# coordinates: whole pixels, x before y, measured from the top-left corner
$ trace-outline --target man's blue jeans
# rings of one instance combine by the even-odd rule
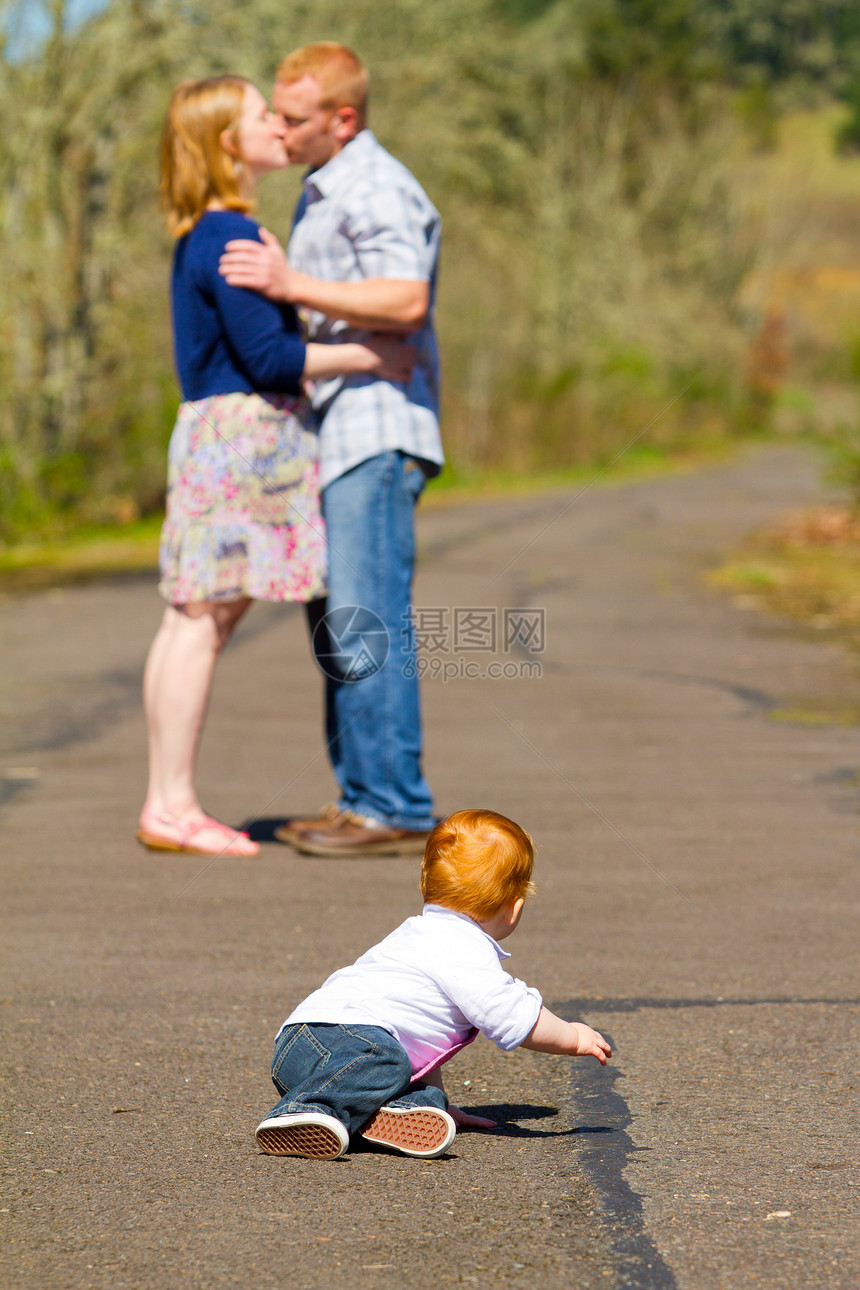
[[[335,480],[323,490],[323,511],[327,525],[329,590],[326,600],[310,602],[308,614],[317,659],[326,676],[326,733],[331,761],[341,792],[339,807],[401,829],[428,830],[436,823],[432,795],[421,768],[422,734],[414,633],[411,618],[411,591],[415,556],[414,511],[426,479],[420,461],[393,450],[368,459]],[[321,617],[334,623],[334,611],[353,605],[372,612],[364,618],[380,619],[388,635],[388,656],[383,666],[357,679],[343,680],[343,673],[332,675],[332,643]],[[336,646],[341,660],[357,659],[362,652],[360,615],[354,633],[341,632]]]
[[[271,1078],[282,1097],[266,1118],[277,1115],[315,1111],[334,1116],[344,1124],[351,1135],[357,1132],[380,1107],[391,1104],[399,1107],[430,1106],[445,1110],[448,1104],[447,1097],[441,1089],[418,1082],[413,1084],[411,1066],[407,1053],[395,1038],[380,1027],[295,1023],[284,1030],[276,1039]]]

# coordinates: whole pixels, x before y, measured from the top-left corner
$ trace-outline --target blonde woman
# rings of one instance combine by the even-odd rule
[[[193,786],[196,753],[217,656],[253,599],[309,602],[325,592],[325,535],[319,506],[317,444],[302,387],[302,378],[321,379],[341,374],[368,373],[399,381],[408,377],[415,354],[395,338],[367,344],[304,344],[293,307],[275,304],[254,292],[229,286],[217,270],[226,243],[236,237],[259,239],[258,225],[250,218],[256,183],[264,174],[287,166],[283,125],[254,86],[234,76],[182,83],[172,97],[162,139],[161,193],[168,226],[177,240],[171,273],[175,357],[183,398],[169,448],[167,515],[162,535],[159,592],[169,603],[149,653],[144,676],[144,698],[149,734],[150,778],[136,837],[150,849],[209,855],[253,857],[260,849],[248,836],[205,814]]]

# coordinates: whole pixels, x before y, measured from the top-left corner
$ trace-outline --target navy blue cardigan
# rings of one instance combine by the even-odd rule
[[[238,238],[261,240],[256,222],[234,211],[207,211],[190,232],[177,241],[173,261],[171,291],[175,360],[184,400],[197,400],[212,395],[236,392],[273,391],[298,394],[305,361],[305,345],[300,337],[297,316],[294,307],[277,305],[254,291],[229,286],[218,270],[218,263],[227,241]]]

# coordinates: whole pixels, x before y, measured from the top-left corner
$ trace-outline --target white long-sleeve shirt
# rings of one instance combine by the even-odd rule
[[[296,1008],[281,1028],[300,1022],[378,1026],[394,1036],[409,1054],[415,1076],[430,1073],[480,1032],[505,1051],[519,1047],[533,1029],[542,1005],[541,993],[505,972],[501,961],[510,957],[473,919],[440,906],[426,904],[420,916],[411,917],[349,967],[338,970]]]

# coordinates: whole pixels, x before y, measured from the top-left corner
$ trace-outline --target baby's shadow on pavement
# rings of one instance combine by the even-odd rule
[[[483,1106],[465,1106],[461,1108],[468,1113],[496,1120],[498,1126],[494,1129],[476,1130],[464,1130],[470,1132],[494,1133],[513,1138],[545,1138],[570,1136],[587,1133],[608,1133],[613,1131],[608,1127],[600,1126],[580,1126],[560,1130],[534,1128],[520,1123],[524,1121],[549,1119],[558,1115],[558,1108],[528,1104],[492,1104]]]

